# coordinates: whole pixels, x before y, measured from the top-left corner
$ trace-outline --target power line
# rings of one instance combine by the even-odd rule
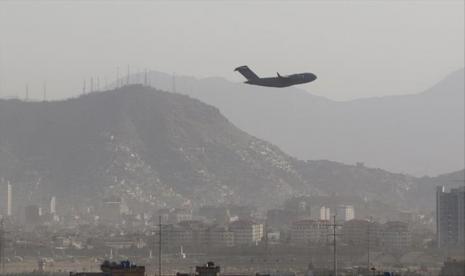
[[[368,222],[367,231],[367,271],[371,270],[370,269],[370,226],[372,219],[371,215],[370,218]]]

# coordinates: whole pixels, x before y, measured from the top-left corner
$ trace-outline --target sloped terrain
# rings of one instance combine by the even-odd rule
[[[77,198],[118,195],[124,195],[126,201],[159,206],[178,206],[192,203],[199,204],[227,202],[246,204],[267,205],[281,201],[295,192],[295,188],[305,187],[304,182],[292,167],[291,158],[272,145],[257,139],[241,131],[228,122],[217,109],[185,96],[163,92],[138,85],[131,85],[117,90],[91,94],[61,102],[22,102],[14,100],[0,101],[0,172],[2,177],[16,183],[26,183],[21,187],[30,197],[37,194],[56,193],[66,197]]]
[[[432,208],[430,199],[434,194],[434,186],[447,181],[442,178],[418,178],[405,174],[394,174],[384,170],[327,161],[301,161],[287,155],[276,146],[247,134],[234,126],[216,108],[184,95],[170,93],[139,85],[129,85],[115,90],[88,94],[78,98],[54,102],[26,102],[15,100],[0,100],[0,182],[2,186],[8,181],[14,185],[14,205],[38,202],[51,195],[58,196],[59,201],[84,206],[95,206],[104,198],[114,196],[121,197],[136,212],[153,208],[228,203],[253,205],[265,208],[279,205],[286,199],[296,195],[338,195],[344,197],[385,203],[400,209],[421,206]]]
[[[412,91],[410,95],[370,98],[339,102],[312,95],[296,87],[282,89],[266,88],[231,82],[220,78],[197,79],[190,77],[175,76],[176,92],[186,94],[219,108],[221,112],[237,126],[248,133],[277,145],[288,154],[303,160],[323,159],[352,164],[363,161],[367,166],[382,168],[393,172],[406,173],[418,176],[428,175],[432,176],[464,168],[464,70],[462,69],[451,74],[423,93]],[[151,83],[163,89],[172,90],[173,76],[158,72],[151,72],[149,76]],[[133,76],[132,81],[137,81],[137,77]]]

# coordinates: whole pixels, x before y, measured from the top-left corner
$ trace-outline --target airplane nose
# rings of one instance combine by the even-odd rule
[[[317,78],[317,76],[316,75],[312,73],[308,73],[308,78],[312,81],[316,80]]]

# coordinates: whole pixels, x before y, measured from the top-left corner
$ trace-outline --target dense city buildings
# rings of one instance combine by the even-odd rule
[[[272,209],[267,211],[267,216],[266,214],[267,222],[267,226],[271,228],[282,228],[283,226],[290,225],[297,217],[297,212],[293,210],[283,209]]]
[[[264,231],[263,224],[257,223],[251,220],[238,220],[233,222],[229,225],[229,229],[234,233],[234,243],[237,245],[244,245],[257,244],[263,239]]]
[[[436,191],[436,215],[437,243],[439,248],[455,247],[460,246],[465,246],[465,186],[458,188],[452,189],[447,193],[444,186],[439,186]]]
[[[336,210],[336,219],[343,222],[351,220],[355,218],[355,214],[354,207],[351,205],[339,205]]]
[[[46,196],[37,204],[31,204],[21,209],[25,220],[17,221],[13,218],[6,220],[6,227],[11,230],[7,233],[15,233],[15,242],[7,244],[7,255],[11,258],[17,255],[30,256],[32,252],[40,252],[48,257],[47,252],[66,252],[72,254],[95,256],[140,256],[137,258],[152,260],[157,257],[160,246],[159,239],[161,234],[161,248],[165,262],[172,259],[173,265],[177,259],[194,259],[198,256],[222,256],[223,260],[233,260],[237,262],[256,263],[257,267],[268,265],[258,263],[270,258],[283,260],[287,257],[290,263],[313,260],[314,271],[323,271],[331,266],[333,235],[333,217],[336,213],[336,236],[339,262],[341,266],[365,266],[369,257],[371,264],[377,266],[410,266],[418,264],[427,266],[431,263],[440,264],[444,255],[435,252],[433,215],[419,215],[413,211],[407,210],[393,214],[392,218],[402,220],[395,220],[385,217],[362,217],[347,219],[355,215],[355,206],[347,203],[343,204],[300,198],[290,200],[279,208],[264,210],[260,213],[248,206],[241,208],[236,205],[205,206],[195,209],[190,207],[176,208],[161,208],[147,212],[137,212],[133,209],[123,212],[123,202],[118,198],[108,198],[103,202],[66,212],[56,206],[56,196]],[[329,220],[319,220],[319,210],[324,210],[321,214]],[[44,268],[48,269],[47,262],[41,257]],[[453,257],[461,256],[455,252]]]
[[[101,209],[100,210],[100,220],[104,223],[113,224],[119,222],[121,218],[121,198],[115,197],[110,197],[103,200]]]
[[[208,229],[207,237],[208,235],[208,245],[213,248],[225,248],[232,247],[235,245],[234,240],[234,232],[230,231],[228,227],[224,226],[214,225]]]
[[[198,215],[211,222],[222,225],[229,223],[231,216],[229,209],[225,206],[201,206],[198,211]]]
[[[330,220],[331,218],[330,212],[330,208],[323,206],[320,209],[320,220]]]
[[[406,251],[411,245],[412,237],[411,232],[407,223],[398,221],[391,221],[383,224],[382,243],[383,247],[387,252],[396,253],[402,253]]]
[[[328,220],[299,220],[292,223],[290,234],[291,238],[291,244],[298,246],[306,246],[319,244],[323,244],[327,242],[329,237],[328,236],[331,232],[329,225],[330,224]]]
[[[24,211],[25,223],[29,225],[38,225],[41,221],[41,211],[38,205],[29,205],[25,207]]]
[[[342,233],[342,238],[345,243],[351,246],[362,247],[367,248],[365,247],[375,248],[379,246],[382,232],[382,229],[379,223],[366,220],[353,219],[348,221],[343,224]]]

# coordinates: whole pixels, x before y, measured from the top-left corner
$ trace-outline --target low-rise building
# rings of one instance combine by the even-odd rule
[[[264,230],[263,225],[255,222],[251,220],[238,220],[231,223],[229,227],[230,231],[234,233],[234,245],[238,245],[257,244],[263,237]]]
[[[230,247],[234,246],[234,233],[224,226],[212,226],[207,230],[208,240],[208,245],[213,248],[218,247]]]
[[[290,234],[291,238],[291,244],[298,246],[306,246],[310,244],[322,244],[327,242],[328,235],[331,230],[329,225],[329,221],[325,220],[311,220],[300,220],[292,223]]]
[[[394,253],[398,253],[405,252],[411,245],[412,236],[411,238],[411,232],[407,223],[398,221],[391,221],[384,224],[383,227],[382,244],[385,251]]]
[[[342,229],[342,241],[348,245],[366,247],[369,243],[371,247],[375,247],[379,246],[380,242],[381,232],[381,228],[379,224],[375,222],[371,222],[367,220],[352,219],[344,223]]]

